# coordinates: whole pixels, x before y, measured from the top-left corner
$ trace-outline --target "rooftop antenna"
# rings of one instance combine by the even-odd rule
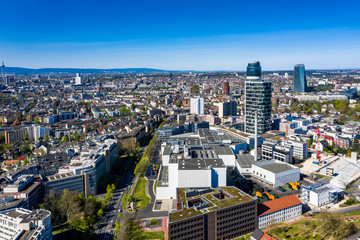
[[[2,69],[2,79],[4,83],[5,86],[5,79],[4,74],[4,70],[5,66],[3,61],[2,63],[2,67],[1,65]]]

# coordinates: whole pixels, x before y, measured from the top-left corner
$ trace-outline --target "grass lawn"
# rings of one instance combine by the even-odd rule
[[[57,225],[53,227],[53,239],[56,240],[61,240],[76,239],[81,238],[88,239],[91,237],[89,232],[87,233],[73,228],[67,223],[62,223],[64,224]]]
[[[319,174],[315,173],[317,174],[313,174],[316,176],[320,178],[328,177],[330,176],[327,176]]]
[[[155,180],[154,185],[154,191],[156,195],[157,185],[157,181],[159,180]]]
[[[164,232],[162,231],[147,232],[143,231],[142,233],[142,237],[144,237],[144,239],[158,239],[163,240],[165,239],[164,234]]]
[[[136,203],[136,208],[139,209],[145,208],[149,203],[150,202],[150,198],[146,195],[145,190],[147,180],[143,177],[141,177],[138,181],[138,182],[134,191],[133,194],[134,197],[137,198]]]
[[[302,239],[303,233],[304,235],[304,230],[305,226],[304,225],[304,221],[302,221],[297,223],[286,227],[286,232],[284,232],[283,228],[279,228],[272,230],[268,232],[267,233],[274,237],[275,237],[280,240],[283,239],[300,239],[298,240]],[[309,223],[313,221],[305,221]],[[314,239],[318,239],[315,237],[314,235]]]
[[[349,216],[360,215],[360,211],[353,211],[355,212],[345,213],[347,214],[342,214],[342,216]]]

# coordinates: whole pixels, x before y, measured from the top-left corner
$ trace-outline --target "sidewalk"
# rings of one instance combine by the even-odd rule
[[[167,240],[168,240],[168,217],[162,217],[162,226],[157,228],[151,228],[143,227],[143,222],[141,218],[140,221],[140,227],[145,231],[151,232],[158,231],[163,231],[164,233],[164,239]]]

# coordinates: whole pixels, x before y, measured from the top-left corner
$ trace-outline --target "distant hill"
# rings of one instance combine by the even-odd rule
[[[84,68],[45,68],[35,69],[16,67],[6,67],[5,70],[6,73],[17,74],[35,74],[56,73],[153,73],[180,72],[178,71],[170,71],[158,69],[146,68],[122,68],[106,69]]]

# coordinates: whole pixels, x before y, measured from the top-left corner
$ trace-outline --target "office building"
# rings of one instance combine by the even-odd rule
[[[51,190],[58,192],[67,189],[76,192],[83,192],[86,197],[96,194],[98,189],[98,183],[105,174],[110,172],[112,167],[119,158],[119,143],[114,135],[98,135],[92,139],[85,141],[81,149],[80,155],[74,157],[68,165],[65,165],[59,169],[57,175],[49,176],[44,179],[45,191],[47,194]]]
[[[308,186],[306,185],[301,185],[301,189],[302,193],[301,195],[304,202],[312,205],[318,207],[333,203],[337,203],[341,199],[345,192],[345,191],[331,184],[325,184],[321,182],[317,182]]]
[[[298,64],[294,66],[294,91],[297,92],[306,92],[307,90],[307,82],[306,77],[305,68],[304,64]]]
[[[230,89],[229,82],[225,82],[224,85],[223,94],[225,95],[229,95],[230,93]]]
[[[190,101],[190,113],[192,114],[203,115],[204,113],[204,98],[199,97],[197,98],[191,98]]]
[[[295,140],[283,137],[284,136],[277,136],[269,138],[263,143],[269,143],[274,145],[277,144],[288,148],[292,148],[293,150],[293,159],[302,160],[306,159],[308,156],[308,144],[307,142]]]
[[[49,240],[53,239],[52,235],[51,212],[41,209],[37,209],[33,211],[21,208],[15,208],[6,210],[0,212],[0,239],[7,240],[23,239],[38,240]]]
[[[255,113],[257,110],[258,116],[258,134],[263,134],[271,129],[271,123],[272,101],[271,103],[272,88],[271,90],[272,83],[261,79],[261,67],[259,62],[250,62],[247,67],[247,78],[245,82],[245,132],[252,134],[256,133],[255,132]]]
[[[256,218],[257,214],[257,199],[234,187],[222,187],[215,189],[210,188],[202,189],[181,188],[177,189],[177,210],[169,213],[169,240],[182,239],[233,239],[251,233],[256,229],[257,222]]]
[[[219,117],[222,118],[225,116],[233,116],[237,115],[237,102],[235,101],[231,101],[227,102],[219,103]]]
[[[76,73],[75,82],[76,85],[81,85],[82,84],[80,75],[78,74],[80,73]]]
[[[262,146],[262,159],[265,160],[277,160],[288,163],[292,164],[293,162],[293,148],[292,146],[290,147],[281,146],[280,144],[275,144],[267,143],[265,140],[265,142]]]
[[[265,228],[273,224],[276,224],[302,215],[302,203],[299,198],[295,195],[291,195],[283,197],[274,200],[268,201],[258,205],[258,228],[261,229]]]
[[[32,208],[36,206],[40,201],[42,188],[41,179],[38,177],[34,177],[34,175],[23,174],[16,178],[16,180],[12,181],[1,190],[0,191],[0,199],[3,198],[12,197],[13,200],[23,200],[23,206],[27,208]]]

